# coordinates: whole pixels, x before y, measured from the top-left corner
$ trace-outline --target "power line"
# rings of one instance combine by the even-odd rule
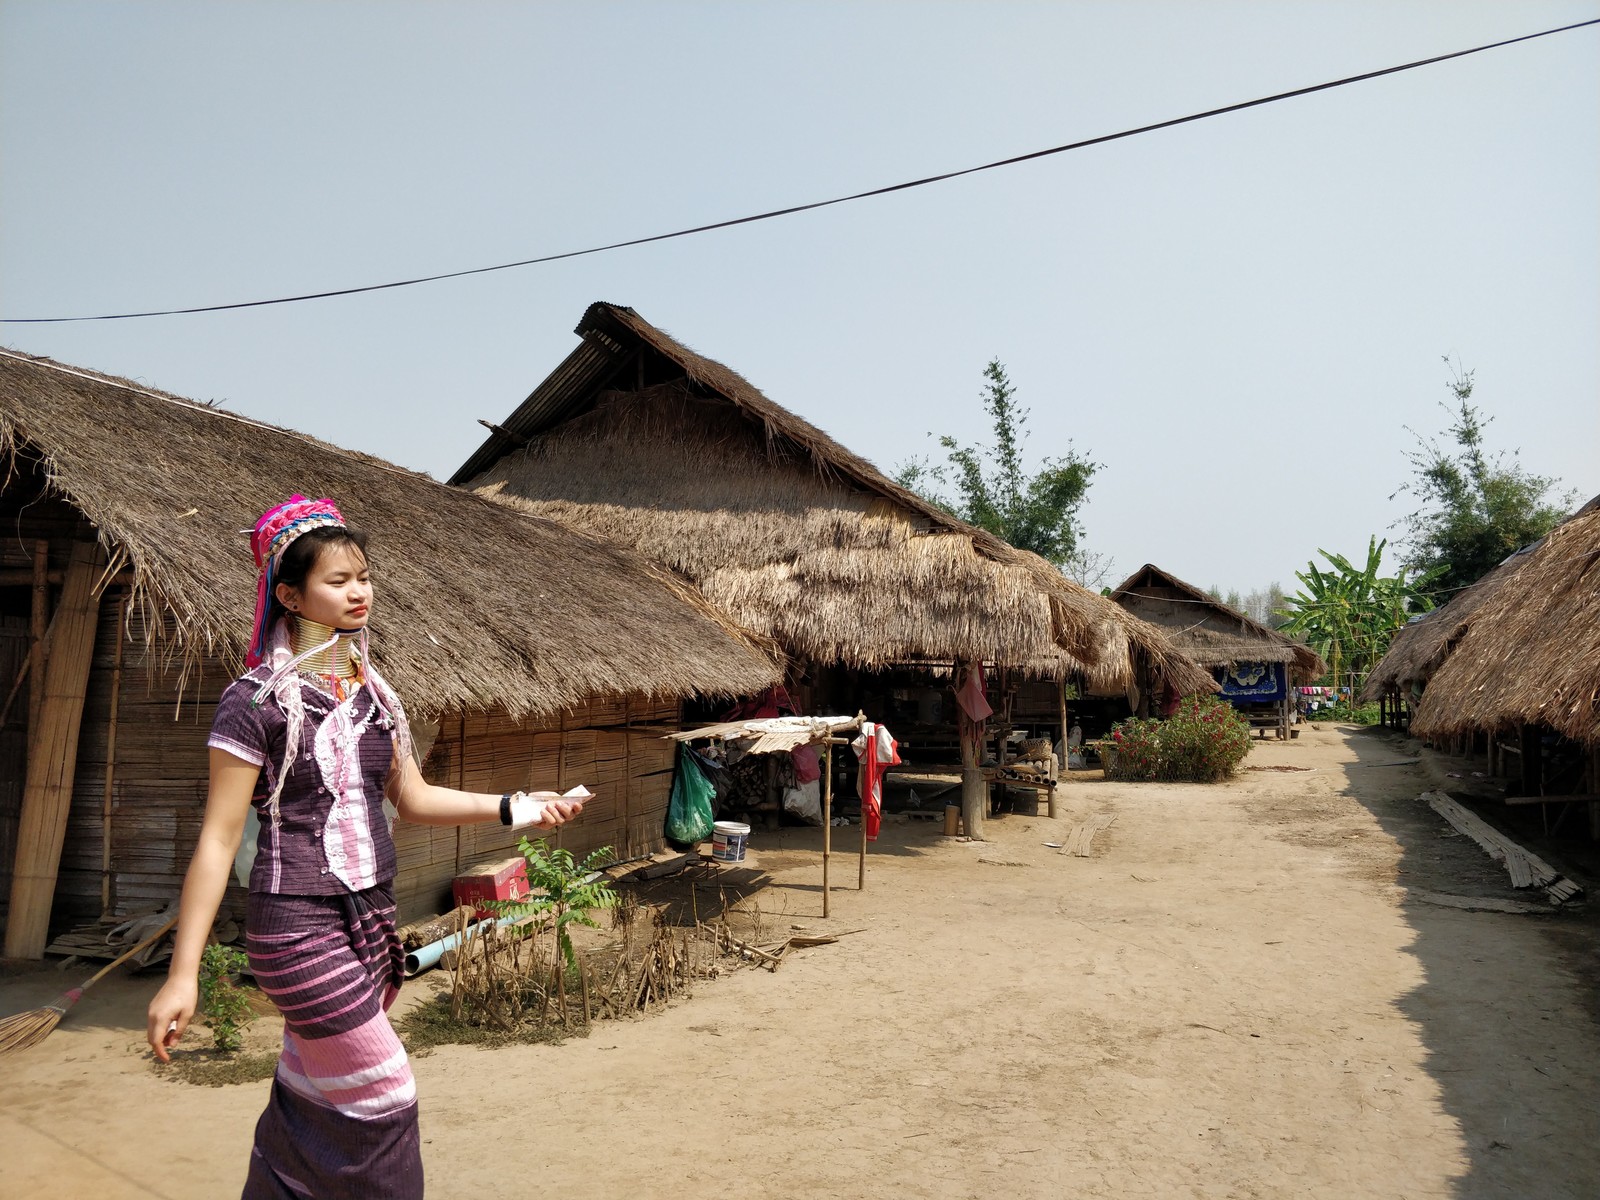
[[[1399,73],[1495,49],[1599,24],[1600,18],[1596,18],[1287,91],[964,168],[840,196],[662,233],[488,266],[458,270],[376,284],[298,294],[270,299],[159,310],[63,317],[0,318],[0,323],[27,324],[104,321],[216,312],[277,305],[381,291],[571,259],[765,221],[856,201],[895,193],[1090,147]]]

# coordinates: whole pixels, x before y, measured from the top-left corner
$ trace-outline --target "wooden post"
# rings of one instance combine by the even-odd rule
[[[1527,797],[1543,795],[1542,776],[1542,744],[1539,727],[1534,725],[1522,725],[1520,732],[1520,754],[1522,794]]]
[[[858,876],[858,891],[864,891],[868,848],[868,840],[866,816],[866,802],[863,798],[861,813],[861,823]],[[868,753],[875,753],[875,748],[869,746]],[[880,784],[880,812],[881,808],[881,782]]]
[[[980,767],[978,749],[979,726],[969,718],[958,702],[958,729],[962,761],[962,808],[966,834],[971,840],[984,840],[983,830],[988,800],[987,789]],[[971,661],[958,664],[954,680],[958,690],[968,674],[977,669],[977,664]]]
[[[1600,742],[1589,747],[1590,794],[1600,794]],[[1590,840],[1600,841],[1600,802],[1591,801],[1588,806]]]
[[[826,919],[830,914],[830,883],[831,829],[832,771],[832,744],[827,744],[824,749],[823,764],[823,803],[822,807],[823,827],[822,915]]]
[[[633,723],[632,701],[628,701],[625,710],[628,728],[624,735],[624,759],[622,781],[620,790],[621,806],[621,858],[626,860],[633,858],[631,821],[632,761],[632,748],[635,738],[631,728]],[[682,706],[681,701],[678,706],[678,722],[681,726]]]
[[[49,613],[48,554],[48,540],[41,539],[35,542],[33,559],[30,628],[31,639],[28,726],[30,737],[38,727],[40,710],[45,690],[46,641]]]
[[[1058,760],[1059,777],[1064,780],[1069,772],[1070,751],[1068,741],[1070,725],[1069,721],[1070,717],[1067,699],[1067,683],[1064,674],[1058,681],[1058,706],[1060,729],[1060,736]]]
[[[1047,814],[1050,819],[1057,818],[1057,792],[1062,783],[1069,777],[1070,750],[1068,746],[1069,716],[1067,701],[1065,675],[1058,680],[1058,707],[1060,726],[1059,751],[1057,755],[1057,770],[1056,785],[1047,792]]]
[[[50,913],[71,801],[77,750],[98,614],[98,597],[93,594],[99,546],[91,541],[73,543],[57,614],[52,646],[42,677],[35,676],[42,694],[38,723],[29,729],[29,751],[4,951],[7,957],[40,959],[47,943]]]
[[[109,914],[112,906],[111,888],[112,878],[112,835],[117,735],[120,701],[120,685],[123,663],[123,632],[127,598],[125,594],[118,598],[115,621],[115,642],[110,697],[104,787],[102,802],[102,914]]]

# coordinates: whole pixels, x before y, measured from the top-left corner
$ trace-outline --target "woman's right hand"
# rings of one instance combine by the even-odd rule
[[[176,1044],[185,1031],[194,1014],[198,1001],[198,989],[196,977],[169,978],[150,1003],[147,1016],[147,1039],[157,1058],[164,1063],[171,1061],[167,1050]]]

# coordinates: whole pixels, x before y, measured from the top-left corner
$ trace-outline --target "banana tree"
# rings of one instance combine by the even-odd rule
[[[1378,574],[1387,541],[1371,537],[1365,564],[1359,567],[1342,555],[1318,550],[1328,565],[1320,568],[1313,560],[1298,576],[1303,590],[1286,600],[1288,619],[1281,631],[1304,641],[1329,663],[1336,688],[1345,677],[1363,677],[1386,651],[1395,634],[1413,615],[1433,608],[1432,598],[1423,590],[1439,575],[1436,569],[1411,578],[1404,567],[1397,576],[1385,577]]]

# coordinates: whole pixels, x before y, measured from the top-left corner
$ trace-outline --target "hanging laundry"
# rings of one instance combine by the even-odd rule
[[[993,710],[986,698],[986,686],[982,666],[978,665],[968,673],[956,693],[956,698],[969,719],[975,723],[980,723],[992,715]]]
[[[862,724],[861,732],[851,744],[860,762],[857,778],[857,788],[862,804],[862,819],[868,840],[876,840],[881,828],[882,804],[882,787],[885,767],[901,763],[897,742],[883,725],[869,721]]]
[[[799,746],[791,751],[797,783],[802,784],[821,780],[821,767],[820,758],[814,745]]]
[[[773,685],[757,696],[745,698],[722,715],[721,720],[726,722],[739,720],[768,719],[796,712],[790,697],[783,685]]]

